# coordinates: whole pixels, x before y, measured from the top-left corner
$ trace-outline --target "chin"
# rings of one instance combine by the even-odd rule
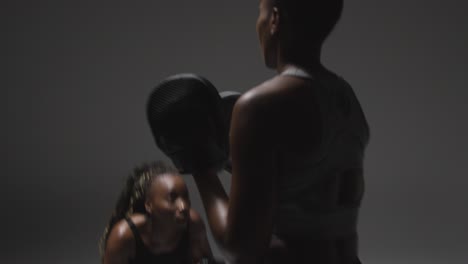
[[[176,219],[176,221],[175,222],[178,227],[186,227],[188,223],[188,218],[183,218],[185,219]]]
[[[276,47],[277,46],[272,43],[271,43],[265,47],[262,51],[262,53],[264,61],[265,66],[270,69],[276,69],[277,65],[277,60]]]
[[[180,229],[186,229],[188,225],[187,221],[183,221],[185,222],[179,222],[177,223],[177,227]]]

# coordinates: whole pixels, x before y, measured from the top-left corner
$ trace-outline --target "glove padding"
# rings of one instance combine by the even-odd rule
[[[228,159],[228,129],[224,117],[224,112],[221,99],[217,90],[209,81],[202,77],[194,74],[178,74],[167,78],[157,85],[149,97],[147,105],[147,118],[158,148],[169,157],[181,173],[191,173],[207,169],[214,169],[219,170],[223,169]]]
[[[232,116],[233,109],[235,104],[240,97],[241,93],[234,91],[224,91],[219,93],[222,101],[222,106],[224,114],[224,119],[227,124],[228,129],[229,129]]]

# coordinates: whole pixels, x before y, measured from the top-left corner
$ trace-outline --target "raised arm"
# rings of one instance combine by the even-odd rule
[[[199,189],[208,217],[208,221],[216,241],[225,255],[231,263],[258,263],[263,258],[270,241],[273,223],[276,172],[274,168],[275,151],[274,146],[274,136],[271,117],[271,112],[268,111],[270,102],[268,97],[258,95],[254,90],[242,96],[235,105],[231,124],[230,141],[231,156],[233,168],[232,175],[232,181],[229,200],[215,172],[211,171],[194,174],[194,178]]]

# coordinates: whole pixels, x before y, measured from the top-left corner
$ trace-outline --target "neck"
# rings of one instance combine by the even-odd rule
[[[294,66],[312,72],[317,70],[323,68],[321,61],[321,50],[320,46],[315,48],[309,48],[306,52],[306,49],[286,49],[288,50],[279,48],[277,53],[276,70],[279,74],[280,73],[290,66]]]

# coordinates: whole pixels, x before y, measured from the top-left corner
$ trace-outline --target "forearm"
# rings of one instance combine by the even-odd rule
[[[207,216],[209,225],[213,235],[220,249],[228,260],[229,258],[229,263],[260,263],[261,256],[256,256],[255,252],[251,252],[248,250],[255,247],[244,248],[243,246],[248,245],[250,241],[244,241],[241,245],[232,241],[232,235],[228,235],[229,229],[227,225],[228,219],[229,203],[229,199],[215,171],[196,174],[194,174],[194,179],[198,188]]]
[[[209,225],[213,235],[218,245],[224,248],[225,247],[227,227],[227,218],[229,202],[228,197],[218,176],[215,171],[206,171],[208,172],[196,173],[193,176],[201,197],[207,216]]]

